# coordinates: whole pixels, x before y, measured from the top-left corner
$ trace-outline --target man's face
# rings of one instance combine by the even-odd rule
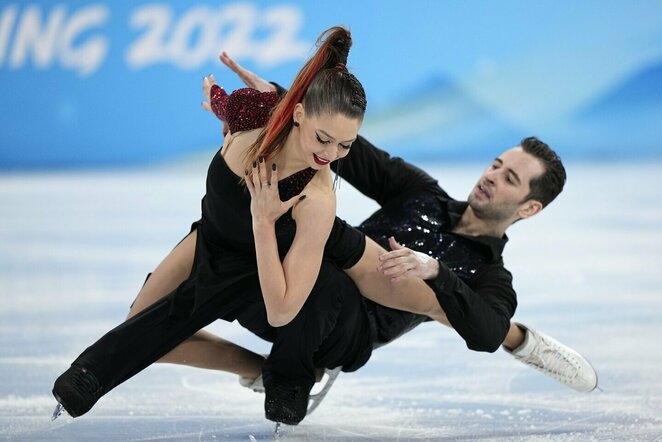
[[[505,152],[495,159],[491,165],[486,169],[469,196],[468,201],[470,206],[476,215],[481,219],[499,221],[509,220],[513,222],[521,217],[519,212],[527,206],[525,199],[530,191],[530,180],[544,173],[544,167],[541,161],[526,152],[519,146]]]

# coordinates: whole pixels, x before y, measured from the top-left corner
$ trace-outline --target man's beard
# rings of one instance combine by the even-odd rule
[[[468,200],[468,202],[477,218],[487,221],[500,222],[509,219],[513,214],[513,207],[503,204],[500,205],[491,203],[483,205],[477,204],[472,194]]]

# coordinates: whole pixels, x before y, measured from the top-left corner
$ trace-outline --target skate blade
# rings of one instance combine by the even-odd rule
[[[58,402],[55,408],[51,417],[51,421],[53,421],[59,417],[62,413],[64,410],[64,408],[62,404]]]
[[[337,367],[333,369],[326,369],[324,374],[327,374],[328,378],[324,386],[319,392],[315,394],[311,394],[309,398],[310,403],[307,411],[307,415],[310,415],[320,404],[332,386],[341,371],[342,367]]]

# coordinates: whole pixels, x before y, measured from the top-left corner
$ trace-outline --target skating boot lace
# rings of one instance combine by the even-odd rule
[[[528,357],[523,358],[523,362],[547,374],[560,382],[567,384],[572,384],[577,377],[581,369],[579,362],[569,354],[564,351],[553,343],[548,341],[544,336],[541,336],[539,344]]]

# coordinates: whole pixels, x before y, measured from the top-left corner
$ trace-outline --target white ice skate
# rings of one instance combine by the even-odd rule
[[[518,360],[549,376],[579,392],[591,392],[597,387],[598,380],[596,371],[586,359],[574,350],[564,345],[547,335],[517,322],[518,326],[525,330],[525,340],[519,347],[511,351],[504,346],[502,348]]]
[[[240,385],[244,387],[252,390],[257,393],[265,393],[265,388],[263,382],[262,373],[256,378],[252,379],[252,378],[240,376],[239,381]]]
[[[324,374],[327,376],[323,376],[321,380],[322,386],[318,393],[310,393],[309,404],[307,411],[307,415],[310,415],[320,404],[332,386],[343,367],[337,367],[333,369],[325,369]],[[264,393],[265,389],[263,383],[262,375],[259,375],[257,378],[253,379],[246,377],[239,377],[239,383],[244,387],[250,389],[257,393]]]

